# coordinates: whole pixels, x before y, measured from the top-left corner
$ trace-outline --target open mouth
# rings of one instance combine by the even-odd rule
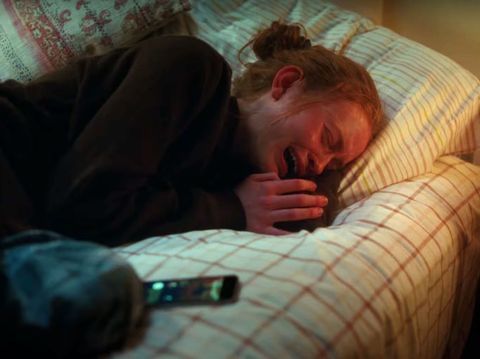
[[[287,147],[284,152],[284,158],[286,162],[287,166],[287,170],[286,177],[290,178],[295,176],[297,172],[298,168],[297,165],[297,161],[292,148],[291,147]]]

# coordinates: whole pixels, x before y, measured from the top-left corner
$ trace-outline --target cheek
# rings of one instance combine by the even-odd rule
[[[366,148],[367,148],[368,142],[363,142],[365,143],[363,146],[363,144],[357,147],[356,149],[346,156],[345,157],[345,163],[348,163],[352,162],[358,158],[365,152]]]
[[[250,149],[250,162],[257,167],[262,171],[270,171],[271,163],[275,160],[273,159],[274,151],[274,142],[270,136],[260,135],[256,135],[252,142],[252,145]]]
[[[372,138],[371,131],[369,130],[365,132],[364,133],[362,137],[361,135],[361,139],[359,141],[360,144],[359,149],[359,154],[357,155],[360,155],[366,150],[368,146],[371,141]]]
[[[371,140],[372,136],[370,126],[365,124],[364,126],[359,126],[355,132],[350,133],[351,138],[351,142],[350,146],[351,149],[346,156],[351,162],[363,154],[367,148]]]

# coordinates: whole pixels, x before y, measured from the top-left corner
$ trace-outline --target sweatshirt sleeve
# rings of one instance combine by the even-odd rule
[[[231,71],[224,59],[208,45],[194,38],[166,36],[150,39],[133,48],[115,51],[108,55],[81,61],[74,69],[79,89],[75,105],[77,112],[72,115],[71,145],[56,169],[49,194],[47,222],[50,228],[75,237],[115,245],[156,235],[212,228],[244,229],[245,223],[243,209],[232,189],[215,192],[193,185],[194,181],[173,179],[166,173],[162,173],[162,163],[169,160],[171,151],[181,152],[184,145],[186,157],[191,150],[188,141],[197,131],[199,136],[209,135],[204,141],[215,142],[222,132],[229,95]],[[76,119],[75,114],[89,108],[96,108],[89,121],[84,121],[85,114]],[[93,105],[97,100],[96,94],[104,97],[99,105]]]

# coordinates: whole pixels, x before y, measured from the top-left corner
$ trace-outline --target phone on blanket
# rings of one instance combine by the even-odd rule
[[[147,306],[166,306],[196,304],[221,304],[232,303],[237,299],[240,285],[237,275],[226,275],[224,276],[216,276],[178,279],[160,280],[156,281],[144,282],[144,295]]]

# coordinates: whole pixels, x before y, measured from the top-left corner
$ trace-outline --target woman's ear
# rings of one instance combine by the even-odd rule
[[[271,94],[274,100],[279,100],[287,91],[290,88],[298,81],[301,81],[303,78],[303,71],[300,67],[293,65],[286,65],[279,69],[276,74],[272,82]]]

